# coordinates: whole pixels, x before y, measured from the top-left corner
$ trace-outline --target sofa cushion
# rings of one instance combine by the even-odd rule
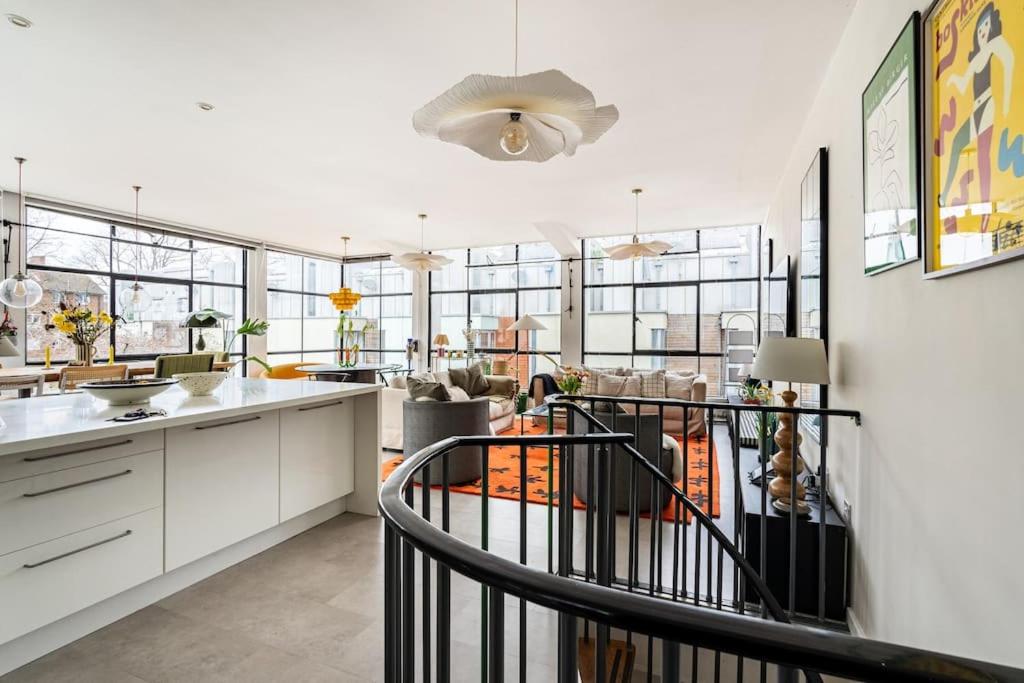
[[[450,401],[451,398],[446,387],[438,382],[429,381],[425,381],[415,377],[410,377],[408,381],[408,392],[411,399],[418,400]]]
[[[601,373],[598,377],[597,385],[595,394],[601,396],[617,397],[621,395],[627,378],[611,374],[605,374]]]
[[[449,371],[439,371],[434,373],[433,374],[433,380],[444,385],[445,387],[449,389],[455,386],[451,378]]]
[[[624,377],[625,381],[619,396],[641,397],[642,393],[642,383],[640,375],[630,375]]]
[[[665,374],[666,397],[670,398],[688,400],[692,397],[691,396],[694,379],[693,375],[686,376],[670,372]]]
[[[510,398],[515,396],[519,388],[516,378],[508,376],[503,376],[487,375],[486,379],[488,383],[488,388],[484,395]]]
[[[392,377],[388,383],[388,387],[394,389],[407,389],[407,376],[403,375],[396,375]]]
[[[645,398],[664,398],[666,394],[665,370],[661,369],[649,372],[638,372],[636,376],[640,377],[641,385],[641,396]]]
[[[488,381],[484,376],[482,363],[477,363],[468,368],[455,368],[448,370],[452,383],[466,391],[471,396],[477,396],[485,394],[489,387]]]
[[[446,388],[452,401],[468,401],[470,398],[466,391],[459,387],[454,386]]]

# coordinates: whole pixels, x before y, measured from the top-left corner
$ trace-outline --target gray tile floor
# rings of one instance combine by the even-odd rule
[[[379,681],[383,674],[383,525],[382,520],[346,513],[8,674],[1,681],[107,682],[138,681]],[[454,680],[479,680],[480,585],[452,574],[452,643]],[[557,621],[553,612],[528,603],[527,663],[530,680],[553,680]],[[490,500],[490,550],[518,561],[519,507],[514,501]],[[480,497],[456,494],[452,496],[452,532],[469,542],[480,542]],[[528,564],[547,567],[546,507],[528,505]],[[715,431],[720,460],[722,517],[718,521],[725,533],[732,534],[732,477],[729,471],[728,440],[723,431]],[[509,674],[519,676],[519,600],[506,597],[506,667]],[[576,512],[577,564],[582,564],[583,513]],[[667,544],[663,551],[663,571],[671,572],[671,525],[665,525]],[[624,548],[627,533],[624,517],[619,518],[618,537]],[[649,557],[643,544],[640,576],[647,576]],[[649,537],[650,521],[641,522],[641,539]],[[731,590],[731,566],[725,565],[726,591]],[[692,556],[694,537],[691,524],[687,550]],[[440,511],[440,496],[434,496],[431,508]],[[619,553],[621,573],[625,571],[624,552]]]

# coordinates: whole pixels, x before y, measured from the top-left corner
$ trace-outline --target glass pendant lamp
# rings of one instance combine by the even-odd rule
[[[41,300],[43,292],[39,283],[24,274],[20,264],[14,276],[6,278],[0,285],[0,303],[11,308],[27,308],[36,304]],[[18,220],[11,222],[12,227],[19,227],[23,229],[22,236],[26,234],[24,222],[25,214],[25,205],[22,181],[22,170],[25,159],[17,156],[15,160],[18,164],[18,199],[19,205]],[[21,264],[21,255],[24,249],[24,239],[16,254],[17,263]]]
[[[138,280],[138,276],[140,256],[140,250],[138,245],[139,237],[139,193],[142,187],[137,185],[132,187],[135,193],[136,260],[135,265],[135,279],[132,285],[123,291],[118,298],[119,313],[128,320],[135,320],[140,313],[148,310],[153,300]]]

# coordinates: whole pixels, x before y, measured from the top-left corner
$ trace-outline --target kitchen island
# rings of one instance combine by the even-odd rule
[[[378,385],[230,378],[209,397],[190,397],[176,386],[153,398],[149,405],[168,413],[133,422],[110,422],[135,406],[111,406],[82,392],[0,402],[0,606],[0,673],[4,673],[345,511],[375,516],[380,467],[379,428],[380,402]]]

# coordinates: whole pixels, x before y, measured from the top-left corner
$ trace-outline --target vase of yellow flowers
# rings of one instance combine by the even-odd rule
[[[120,316],[112,316],[106,312],[97,313],[84,306],[71,307],[62,302],[59,306],[59,310],[51,317],[48,329],[54,329],[63,334],[75,345],[75,363],[81,365],[92,365],[96,352],[95,344],[97,340],[115,326],[120,319]]]

